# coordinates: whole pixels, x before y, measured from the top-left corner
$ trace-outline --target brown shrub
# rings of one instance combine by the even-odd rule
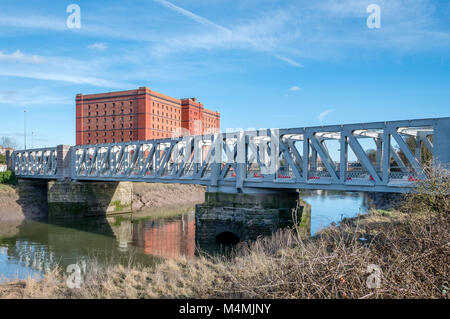
[[[81,289],[66,288],[64,276],[56,271],[41,281],[31,280],[0,285],[0,297],[11,298],[449,298],[450,233],[448,171],[439,171],[428,171],[428,180],[418,183],[418,191],[407,196],[402,212],[373,211],[368,214],[345,220],[338,226],[331,226],[311,238],[303,239],[293,230],[287,229],[278,232],[269,237],[261,238],[252,243],[239,245],[230,258],[202,255],[194,260],[167,260],[151,268],[139,266],[131,262],[128,267],[99,265],[94,261],[90,263]],[[368,266],[373,264],[381,269],[381,284],[379,288],[370,288],[366,282],[369,275]]]

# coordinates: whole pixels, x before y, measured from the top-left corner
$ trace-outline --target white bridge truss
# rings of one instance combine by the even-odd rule
[[[50,147],[52,148],[33,149],[21,151],[15,151],[13,154],[13,168],[17,177],[30,177],[51,178],[55,178],[57,171],[57,154],[56,147]]]
[[[430,119],[283,129],[269,129],[167,139],[92,145],[80,145],[69,148],[71,176],[72,180],[113,181],[128,181],[199,184],[219,189],[233,189],[241,192],[247,188],[258,189],[325,189],[367,191],[404,192],[410,190],[418,179],[423,178],[423,163],[432,155],[434,159],[441,159],[449,165],[450,118]],[[18,177],[47,178],[57,178],[56,160],[56,148],[18,151],[13,153],[14,169]],[[448,141],[446,145],[437,148],[436,143],[444,143]]]

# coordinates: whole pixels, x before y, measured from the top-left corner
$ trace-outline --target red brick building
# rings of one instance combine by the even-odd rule
[[[209,133],[220,129],[220,114],[206,109],[196,98],[178,99],[158,93],[146,87],[142,87],[137,90],[133,90],[85,95],[77,93],[76,100],[76,145],[97,144],[136,140],[145,140],[167,138],[183,135],[193,135]]]

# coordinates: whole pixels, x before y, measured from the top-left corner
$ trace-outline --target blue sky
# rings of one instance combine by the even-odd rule
[[[196,97],[207,107],[221,112],[221,128],[243,128],[294,127],[450,116],[450,1],[424,0],[324,0],[320,1],[230,0],[195,0],[75,1],[1,0],[0,6],[0,136],[12,136],[23,145],[23,110],[27,109],[28,146],[31,146],[31,132],[34,132],[34,147],[75,143],[75,95],[130,89],[147,86],[157,91],[177,98]],[[73,2],[81,7],[81,29],[69,29],[65,23],[69,14],[65,9]],[[369,29],[365,23],[369,15],[365,9],[374,2],[381,8],[381,29]]]

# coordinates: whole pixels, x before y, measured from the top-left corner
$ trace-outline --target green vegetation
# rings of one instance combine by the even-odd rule
[[[4,154],[0,154],[0,164],[6,164],[6,156]]]
[[[6,171],[4,172],[0,172],[0,184],[17,184],[17,179],[13,171]]]
[[[120,200],[116,200],[111,203],[112,206],[114,206],[114,211],[116,212],[125,211],[123,210],[129,211],[130,209],[130,205],[128,204],[123,205]]]

